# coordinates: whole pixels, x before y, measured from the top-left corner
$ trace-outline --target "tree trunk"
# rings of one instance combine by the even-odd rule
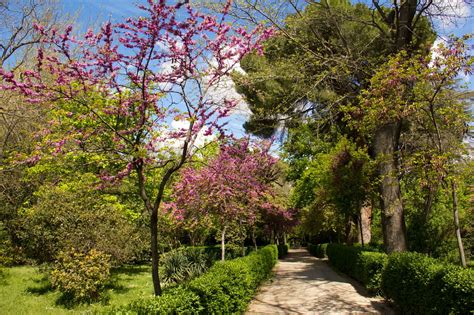
[[[371,239],[371,229],[372,211],[372,207],[369,203],[365,206],[361,207],[360,213],[359,216],[359,242],[363,245],[370,243]]]
[[[155,296],[161,295],[161,288],[159,274],[159,263],[158,240],[158,215],[157,210],[153,210],[151,214],[151,226],[150,230],[151,232],[151,242],[152,264],[152,278]]]
[[[287,236],[285,232],[283,232],[283,239],[284,245],[287,245]]]
[[[255,233],[255,228],[252,228],[252,240],[254,245],[254,249],[256,250],[258,249],[257,244]]]
[[[224,261],[225,261],[225,238],[226,226],[224,226],[221,233],[221,260]]]
[[[362,213],[360,213],[359,216],[358,220],[359,222],[359,243],[360,243],[363,248],[365,244],[364,241],[364,231],[362,221]]]
[[[425,224],[427,223],[432,209],[434,198],[436,194],[437,190],[437,187],[434,187],[434,188],[430,186],[428,189],[428,194],[424,204],[423,223]]]
[[[406,232],[399,181],[397,177],[398,173],[398,166],[396,154],[398,147],[398,142],[400,134],[400,122],[386,124],[378,128],[375,134],[374,145],[375,155],[378,160],[378,170],[381,182],[380,184],[382,219],[382,224],[385,248],[388,253],[406,251],[407,247]]]
[[[455,228],[456,236],[461,263],[462,266],[465,267],[467,266],[461,234],[459,222],[458,204],[457,195],[457,186],[453,179],[451,182],[452,192],[453,204],[453,208],[454,222]]]

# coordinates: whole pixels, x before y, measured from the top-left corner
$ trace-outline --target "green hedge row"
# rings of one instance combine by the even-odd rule
[[[212,246],[194,246],[182,247],[174,250],[174,251],[178,250],[187,252],[192,251],[203,251],[205,255],[209,257],[209,260],[216,261],[221,259],[221,245],[214,245]],[[243,256],[243,250],[242,246],[231,244],[226,244],[225,249],[225,259],[228,260],[237,258]],[[253,246],[249,247],[245,247],[245,254],[249,254],[251,252],[255,250]]]
[[[363,284],[369,292],[376,293],[380,293],[381,289],[381,282],[383,270],[388,258],[387,254],[376,252],[374,248],[360,247],[355,247],[338,244],[328,244],[326,252],[330,262],[339,270],[351,276]]]
[[[369,247],[355,247],[338,244],[328,244],[327,249],[327,254],[332,265],[342,272],[346,273],[363,284],[369,291],[379,293],[393,301],[403,314],[467,314],[474,313],[474,270],[440,262],[440,261],[422,254],[409,252],[387,255],[376,251],[377,249]]]
[[[385,296],[393,300],[400,309],[402,313],[411,314],[470,314],[474,313],[474,270],[462,268],[451,264],[444,264],[435,259],[419,253],[396,253],[389,256],[388,261],[382,276],[382,288]]]
[[[278,251],[276,245],[270,245],[251,253],[247,256],[223,262],[217,262],[205,274],[192,280],[188,283],[165,291],[162,296],[156,298],[139,300],[110,312],[116,314],[179,314],[183,313],[214,314],[240,313],[244,311],[252,298],[259,284],[270,276],[272,269],[278,258]]]
[[[326,253],[327,245],[329,244],[325,243],[323,244],[319,244],[313,245],[315,244],[309,244],[308,247],[308,251],[313,255],[319,258],[325,258],[327,257]]]
[[[288,253],[289,249],[289,245],[287,244],[281,244],[277,246],[278,252],[278,258],[280,259],[286,257]]]

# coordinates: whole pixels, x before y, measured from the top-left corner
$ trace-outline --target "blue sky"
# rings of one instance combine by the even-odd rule
[[[147,0],[60,0],[60,4],[65,12],[77,16],[75,27],[84,31],[92,25],[97,26],[103,22],[109,20],[116,21],[120,21],[124,18],[131,16],[136,16],[140,14],[141,10],[137,8],[135,4],[140,3],[145,3]],[[461,12],[469,17],[459,20],[454,24],[441,21],[435,21],[436,27],[438,34],[444,37],[450,34],[460,35],[470,33],[474,33],[474,8],[469,8],[469,6],[460,7]],[[243,135],[242,125],[245,120],[245,116],[239,115],[230,121],[230,126],[236,134]],[[470,90],[474,90],[474,81],[471,77],[466,79]],[[448,3],[451,5],[462,0],[437,0],[441,3]]]

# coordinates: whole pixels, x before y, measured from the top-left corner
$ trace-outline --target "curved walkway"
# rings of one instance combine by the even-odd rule
[[[274,279],[263,286],[248,308],[247,314],[394,314],[381,298],[367,297],[365,289],[351,279],[334,271],[325,260],[315,258],[303,249],[290,250],[288,257],[280,261],[276,267]]]

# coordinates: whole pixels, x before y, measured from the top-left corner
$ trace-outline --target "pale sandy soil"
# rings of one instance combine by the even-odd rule
[[[251,303],[246,314],[394,314],[391,308],[379,297],[368,297],[364,288],[353,280],[341,274],[337,273],[329,266],[327,261],[313,257],[304,249],[291,250],[287,258],[279,261],[275,269],[275,277],[261,288],[255,298]]]

